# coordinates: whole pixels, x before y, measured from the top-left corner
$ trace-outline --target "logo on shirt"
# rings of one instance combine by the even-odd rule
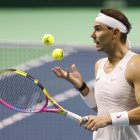
[[[112,78],[109,80],[114,81],[118,78]]]
[[[95,79],[97,80],[95,81],[97,81],[101,78],[99,77]]]
[[[121,118],[122,114],[118,115],[116,115],[117,120],[118,119]]]

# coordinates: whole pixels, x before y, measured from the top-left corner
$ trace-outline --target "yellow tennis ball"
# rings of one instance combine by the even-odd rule
[[[53,56],[54,60],[58,60],[58,61],[63,59],[64,55],[64,51],[62,49],[58,48],[56,49],[52,52],[52,58]]]
[[[49,34],[45,34],[42,38],[42,41],[46,46],[51,45],[54,43],[54,39],[53,35]]]

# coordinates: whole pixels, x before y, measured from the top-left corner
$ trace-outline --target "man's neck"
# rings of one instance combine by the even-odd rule
[[[108,54],[108,59],[109,63],[113,65],[119,62],[125,55],[129,50],[128,48],[124,48],[122,49],[117,49],[109,53]]]

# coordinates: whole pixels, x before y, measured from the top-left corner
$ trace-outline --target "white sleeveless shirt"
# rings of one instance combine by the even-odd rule
[[[95,95],[98,111],[98,115],[107,115],[114,112],[128,111],[138,106],[138,105],[135,98],[134,90],[128,83],[125,77],[125,71],[127,64],[132,57],[137,54],[130,51],[128,51],[126,55],[123,58],[115,67],[113,71],[109,73],[105,73],[104,68],[104,66],[108,59],[106,58],[105,57],[99,66],[96,77],[95,86]],[[111,125],[106,127],[98,129],[93,135],[93,140],[140,140],[140,127],[139,125],[119,126],[113,126]]]

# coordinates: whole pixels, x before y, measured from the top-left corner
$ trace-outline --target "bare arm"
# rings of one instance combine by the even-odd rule
[[[126,74],[128,78],[128,80],[130,83],[134,88],[134,89],[136,100],[139,106],[138,107],[133,109],[128,112],[129,120],[130,125],[136,124],[140,124],[140,56],[138,55],[133,58],[128,66],[128,72],[127,70]]]
[[[138,104],[138,107],[135,108],[129,111],[128,112],[128,116],[129,124],[132,125],[139,125],[140,123],[140,56],[138,55],[133,58],[132,59],[129,63],[126,69],[126,77],[127,81],[131,84],[130,85],[134,87],[134,89],[136,100]],[[91,130],[89,131],[94,131],[98,129],[99,128],[105,127],[109,125],[112,125],[112,120],[110,114],[109,115],[101,116],[94,116],[92,115],[88,116],[88,120],[86,124],[85,122],[85,128]]]
[[[56,68],[52,69],[54,73],[57,77],[62,78],[68,81],[72,84],[73,84],[76,89],[78,89],[82,87],[84,81],[83,80],[82,76],[78,70],[77,69],[74,63],[71,67],[71,73],[68,69],[64,70],[59,67],[54,67]],[[93,95],[94,90],[93,92],[90,87],[90,90],[88,86],[83,86],[85,87],[81,89],[83,90],[78,91],[81,93],[83,99],[90,108],[94,107],[96,106],[96,102],[94,98],[94,93]],[[92,108],[96,111],[98,110],[96,108]],[[91,94],[88,93],[90,92]]]

